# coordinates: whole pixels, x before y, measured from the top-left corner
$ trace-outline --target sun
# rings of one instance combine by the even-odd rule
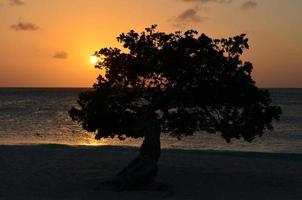
[[[96,56],[91,56],[90,58],[90,62],[95,65],[96,63],[97,65],[97,63],[99,60],[100,59]]]

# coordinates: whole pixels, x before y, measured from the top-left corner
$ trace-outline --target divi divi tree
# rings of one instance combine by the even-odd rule
[[[253,67],[252,63],[242,61],[241,56],[245,49],[249,49],[248,40],[245,34],[225,39],[213,39],[203,34],[199,34],[192,29],[185,32],[166,33],[157,31],[155,24],[141,33],[132,30],[126,34],[122,33],[117,39],[123,45],[124,49],[112,48],[103,48],[94,54],[100,59],[96,65],[102,72],[91,90],[79,94],[78,107],[70,109],[69,113],[72,119],[80,123],[84,129],[90,132],[96,132],[96,139],[117,137],[123,139],[128,137],[137,138],[144,138],[139,155],[115,177],[110,182],[118,189],[125,189],[149,184],[154,181],[157,173],[157,164],[160,154],[160,134],[167,134],[179,138],[194,134],[217,133],[229,143],[232,139],[243,139],[248,142],[252,142],[256,137],[264,134],[266,130],[273,130],[272,122],[279,119],[281,112],[280,108],[272,105],[269,92],[257,87],[251,75]]]

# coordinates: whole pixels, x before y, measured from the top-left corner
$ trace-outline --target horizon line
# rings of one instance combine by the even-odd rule
[[[93,89],[93,86],[89,87],[73,87],[75,86],[68,87],[60,86],[56,87],[52,86],[3,86],[5,87],[0,86],[0,89]],[[259,87],[257,88],[264,89],[302,89],[302,87]]]

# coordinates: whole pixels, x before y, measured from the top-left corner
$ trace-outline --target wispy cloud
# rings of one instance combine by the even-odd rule
[[[204,17],[199,14],[200,8],[201,7],[197,6],[196,7],[188,9],[184,11],[177,16],[173,18],[173,21],[176,23],[172,24],[176,27],[183,28],[189,25],[194,25],[198,23],[203,22],[209,19],[206,17]]]
[[[15,6],[20,6],[25,5],[25,2],[21,0],[9,0],[10,4],[10,5]]]
[[[242,10],[247,10],[255,8],[258,6],[258,3],[254,1],[248,1],[244,3],[243,3],[241,7]]]
[[[184,11],[184,12],[177,16],[175,20],[179,22],[195,22],[195,23],[204,21],[208,18],[202,17],[198,14],[198,10],[195,8],[190,8],[192,9],[188,9]]]
[[[60,59],[67,59],[68,57],[68,53],[64,51],[58,51],[60,52],[55,52],[54,56],[53,57],[53,58]]]
[[[195,3],[195,7],[186,10],[180,14],[175,18],[176,23],[175,26],[180,26],[180,24],[195,23],[203,22],[209,19],[210,18],[206,17],[200,16],[199,12],[203,9],[203,10],[207,10],[209,9],[206,4],[214,3],[219,4],[229,4],[233,1],[231,0],[177,0],[179,1],[191,3]]]
[[[35,31],[39,29],[40,29],[40,27],[30,22],[19,22],[16,24],[14,24],[10,26],[11,29],[17,31]]]

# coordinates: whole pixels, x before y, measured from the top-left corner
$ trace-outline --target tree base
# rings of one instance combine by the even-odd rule
[[[133,160],[130,164],[114,177],[112,179],[105,181],[98,185],[99,186],[95,189],[108,190],[118,191],[131,190],[135,190],[145,188],[147,188],[151,186],[154,186],[155,180],[155,178],[157,174],[157,161],[150,157],[145,155],[140,154],[138,157]]]
[[[154,189],[159,186],[155,182],[156,177],[158,169],[157,164],[159,159],[160,153],[160,126],[157,121],[151,120],[147,124],[144,130],[145,137],[138,156],[134,160],[130,162],[128,166],[126,167],[112,179],[104,182],[99,185],[96,189],[107,190],[119,191],[130,190],[144,190],[152,188]]]

